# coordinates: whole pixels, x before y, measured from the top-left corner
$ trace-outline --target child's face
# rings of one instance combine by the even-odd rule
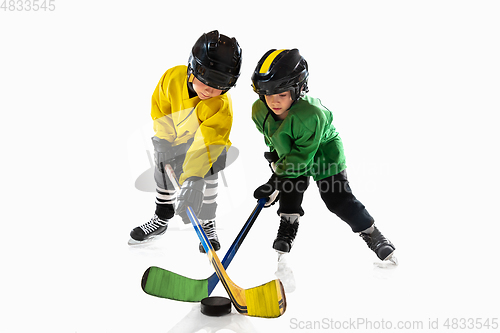
[[[273,95],[265,95],[265,100],[268,106],[280,119],[284,119],[287,115],[289,110],[293,102],[290,91],[285,92]]]
[[[206,85],[200,81],[195,77],[192,83],[193,84],[193,88],[201,100],[205,100],[214,97],[219,96],[222,92],[222,90],[216,89]]]

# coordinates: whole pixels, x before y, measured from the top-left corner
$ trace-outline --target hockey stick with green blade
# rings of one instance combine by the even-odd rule
[[[143,290],[150,295],[175,300],[189,302],[199,302],[210,295],[220,280],[215,272],[206,279],[197,280],[189,278],[161,268],[153,266],[147,269],[143,276],[141,285]],[[259,201],[222,260],[223,268],[227,269],[232,260],[259,214],[266,202],[265,198],[259,200]]]
[[[219,279],[226,290],[235,308],[240,314],[257,317],[274,318],[281,316],[286,310],[286,301],[284,289],[280,280],[276,279],[262,285],[253,288],[247,289],[242,288],[235,284],[229,277],[218,257],[192,208],[188,206],[186,212],[211,263]],[[180,186],[170,165],[166,165],[166,170],[171,182],[179,188]]]

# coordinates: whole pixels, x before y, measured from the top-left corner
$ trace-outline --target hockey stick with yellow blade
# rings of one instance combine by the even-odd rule
[[[257,317],[274,318],[281,316],[286,310],[286,299],[284,289],[280,280],[276,279],[262,285],[253,288],[247,289],[242,288],[235,284],[229,277],[213,248],[196,215],[193,211],[191,207],[187,207],[186,212],[198,236],[219,279],[226,290],[235,308],[240,314]],[[172,183],[178,188],[181,188],[171,166],[167,165],[165,169]]]

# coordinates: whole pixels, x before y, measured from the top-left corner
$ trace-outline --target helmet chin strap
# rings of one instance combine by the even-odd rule
[[[293,101],[291,105],[290,104],[290,108],[301,98],[303,97],[308,90],[306,85],[303,85],[301,88],[301,89],[298,94],[298,96],[296,96],[295,90],[291,90],[291,96]]]

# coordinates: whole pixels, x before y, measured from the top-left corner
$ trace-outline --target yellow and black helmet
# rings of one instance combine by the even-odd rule
[[[192,48],[188,63],[188,77],[192,74],[203,83],[213,88],[220,89],[226,91],[235,85],[240,73],[242,57],[242,51],[236,39],[227,37],[215,30],[208,33],[205,33],[200,37]]]
[[[303,93],[308,92],[307,81],[309,75],[307,62],[300,54],[298,49],[293,49],[289,50],[285,49],[280,50],[272,49],[267,52],[260,60],[252,76],[253,89],[260,96],[278,94],[287,91],[291,91],[292,98],[295,102]]]

